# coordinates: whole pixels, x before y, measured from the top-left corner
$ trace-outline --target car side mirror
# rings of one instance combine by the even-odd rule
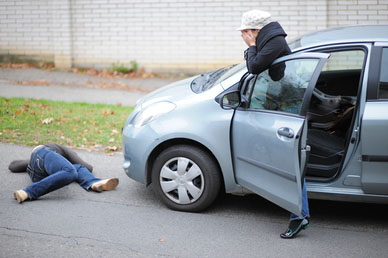
[[[227,110],[231,109],[235,109],[240,106],[241,102],[241,96],[240,91],[236,90],[236,91],[227,92],[220,97],[219,100],[219,104],[223,109]]]

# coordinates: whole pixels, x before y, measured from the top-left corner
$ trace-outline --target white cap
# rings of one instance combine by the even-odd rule
[[[244,12],[242,16],[241,25],[237,30],[242,31],[242,30],[253,29],[262,29],[263,27],[271,22],[271,14],[267,12],[258,10],[251,10],[251,11]]]

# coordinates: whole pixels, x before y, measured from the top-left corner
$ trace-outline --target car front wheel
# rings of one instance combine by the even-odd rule
[[[156,158],[152,171],[152,187],[154,191],[168,207],[175,210],[184,211],[197,212],[205,209],[212,204],[219,194],[221,183],[220,172],[218,167],[211,156],[205,151],[197,147],[186,145],[176,145],[165,150]]]

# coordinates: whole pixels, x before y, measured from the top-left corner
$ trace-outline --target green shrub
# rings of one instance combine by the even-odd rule
[[[137,64],[136,60],[133,60],[130,62],[131,66],[130,68],[127,67],[122,64],[116,63],[118,64],[112,64],[112,70],[118,72],[122,73],[126,73],[137,72],[138,68],[138,62]]]

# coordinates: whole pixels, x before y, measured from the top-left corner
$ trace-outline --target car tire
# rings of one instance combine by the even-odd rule
[[[152,186],[153,190],[166,206],[174,210],[189,212],[199,212],[209,207],[217,198],[221,188],[221,182],[220,169],[211,156],[205,151],[197,147],[188,145],[177,145],[168,148],[162,152],[156,159],[152,169]]]

